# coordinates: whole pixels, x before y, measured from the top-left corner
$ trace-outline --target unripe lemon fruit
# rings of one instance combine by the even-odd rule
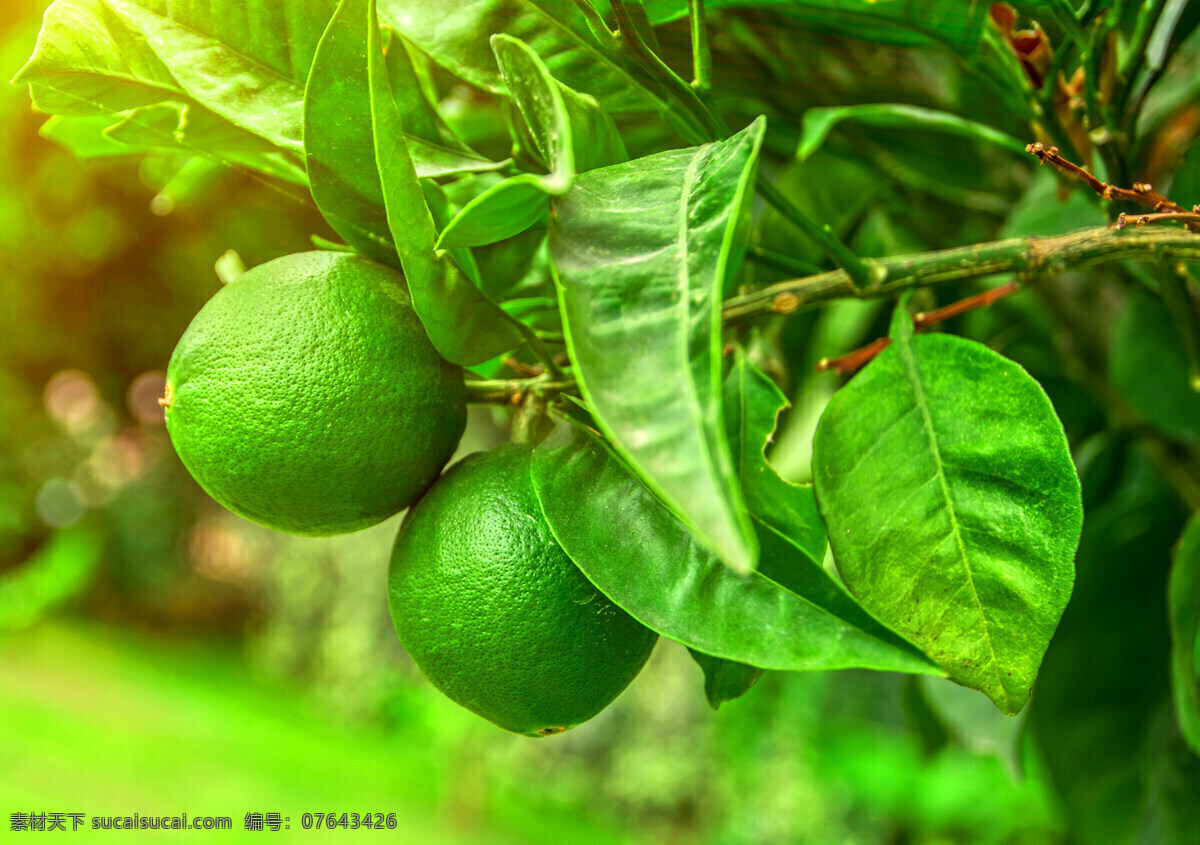
[[[617,607],[592,585],[554,540],[541,512],[530,478],[531,448],[509,444],[489,453],[474,453],[452,467],[408,514],[397,538],[390,569],[390,608],[397,634],[410,656],[430,681],[453,700],[510,731],[532,736],[552,736],[591,718],[607,706],[639,673],[658,636]]]
[[[316,251],[285,256],[251,269],[218,292],[193,319],[171,357],[163,403],[169,437],[188,471],[214,499],[240,515],[276,530],[305,535],[330,535],[358,530],[385,519],[411,504],[439,474],[463,434],[466,412],[462,370],[439,357],[412,308],[402,274],[352,254]]]

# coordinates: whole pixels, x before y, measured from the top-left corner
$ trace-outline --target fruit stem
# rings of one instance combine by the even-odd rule
[[[545,396],[559,393],[576,388],[576,380],[569,376],[554,378],[545,373],[535,377],[522,379],[493,379],[489,380],[471,379],[466,380],[468,402],[478,404],[519,405],[529,393]]]

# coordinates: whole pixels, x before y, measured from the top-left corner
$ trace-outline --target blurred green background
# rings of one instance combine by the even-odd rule
[[[23,87],[0,87],[0,286],[0,813],[7,834],[10,812],[229,815],[234,833],[153,833],[159,841],[315,841],[336,836],[446,843],[1033,843],[1061,841],[1063,825],[1021,721],[1003,717],[979,695],[943,682],[867,673],[768,675],[748,695],[713,712],[704,701],[702,673],[681,647],[662,641],[646,671],[606,713],[562,737],[537,741],[507,734],[448,702],[419,676],[395,639],[386,610],[385,569],[396,520],[357,535],[324,540],[284,537],[238,519],[205,497],[173,456],[157,404],[168,354],[196,310],[221,286],[214,264],[230,248],[249,265],[310,247],[310,234],[329,234],[314,209],[263,182],[189,158],[76,157],[37,133],[45,117],[32,112]],[[929,224],[944,208],[897,228],[909,207],[875,193],[875,210],[858,209],[858,235],[881,251],[934,246],[952,237]],[[0,71],[10,78],[32,49],[43,3],[7,0],[0,20]],[[808,381],[795,425],[781,441],[782,461],[802,475],[811,425],[836,380]],[[396,812],[398,833],[299,831],[301,812]],[[880,309],[850,306],[822,323],[823,352],[870,337]],[[953,238],[992,235],[1027,176],[995,173],[995,202]],[[474,413],[463,452],[486,447],[503,435],[488,412]],[[280,812],[291,818],[291,832],[242,833],[246,812]],[[947,100],[959,96],[936,55],[921,63],[927,88]],[[861,181],[861,170],[835,161],[829,184]],[[889,70],[846,52],[845,63],[879,77]]]

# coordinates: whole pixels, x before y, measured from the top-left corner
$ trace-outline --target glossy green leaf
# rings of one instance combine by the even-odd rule
[[[442,147],[475,155],[445,122],[437,108],[436,91],[428,78],[427,61],[401,34],[387,30],[390,37],[385,49],[385,62],[391,87],[408,136]]]
[[[304,84],[318,41],[332,12],[332,4],[324,0],[298,6],[258,0],[191,0],[169,3],[164,0],[105,0],[160,62],[186,96],[229,121],[298,155],[302,150]]]
[[[438,248],[470,247],[486,245],[518,235],[533,225],[547,213],[550,203],[550,195],[545,188],[545,178],[534,174],[519,174],[489,188],[465,206],[450,222],[442,232],[437,244]]]
[[[277,149],[264,139],[242,130],[199,107],[171,102],[163,102],[137,108],[127,112],[104,133],[113,139],[128,145],[148,147],[178,146],[193,154],[195,150],[230,152],[273,152]]]
[[[360,251],[386,263],[398,264],[389,229],[379,169],[372,153],[374,130],[369,120],[371,113],[371,92],[368,76],[365,32],[342,19],[347,15],[358,15],[358,10],[341,5],[319,45],[305,90],[305,154],[312,192],[320,210],[337,232]],[[454,173],[493,169],[501,165],[409,136],[404,145],[419,177],[446,176]]]
[[[453,262],[435,250],[437,230],[408,147],[383,60],[374,0],[343,0],[355,13],[345,17],[345,27],[357,27],[365,41],[370,110],[356,117],[372,129],[371,145],[364,154],[371,157],[371,147],[379,170],[388,226],[406,278],[414,307],[435,347],[448,360],[466,366],[482,363],[521,344],[524,336],[521,326],[494,303]]]
[[[219,152],[246,149],[245,134],[256,136],[294,156],[303,155],[304,90],[316,48],[336,5],[329,0],[298,4],[255,0],[57,0],[47,12],[34,54],[18,75],[18,82],[28,83],[36,106],[49,113],[76,115],[111,113],[167,102],[189,107],[192,129],[185,140],[200,150]],[[423,139],[414,139],[412,156],[423,178],[492,169],[503,165]],[[204,132],[198,132],[197,121],[203,118]],[[217,121],[230,124],[218,132]],[[230,139],[239,139],[236,146],[226,146]]]
[[[1189,388],[1189,365],[1183,341],[1167,309],[1162,302],[1144,293],[1133,293],[1115,326],[1110,363],[1113,384],[1135,410],[1164,432],[1176,438],[1200,440],[1200,396]]]
[[[852,35],[890,43],[893,39],[888,27],[920,33],[942,42],[967,58],[975,56],[986,23],[990,0],[707,0],[707,5],[713,8],[740,8],[765,7],[782,11],[813,27],[832,25]],[[687,15],[687,0],[644,0],[652,22],[661,23]]]
[[[593,95],[612,112],[667,112],[665,100],[623,56],[615,36],[602,26],[589,26],[588,19],[574,0],[483,0],[449,4],[434,0],[380,0],[380,17],[451,73],[476,86],[497,94],[506,90],[489,43],[490,36],[502,32],[529,45],[543,59],[553,76],[575,90]],[[697,139],[695,122],[691,123],[691,137]]]
[[[628,157],[622,140],[611,119],[590,96],[582,95],[554,79],[547,67],[528,45],[507,35],[499,34],[492,37],[493,49],[508,88],[526,123],[537,149],[550,171],[549,192],[556,194],[564,193],[577,173],[625,161]]]
[[[839,571],[854,596],[879,619],[921,647],[959,683],[983,691],[1007,714],[1023,708],[1043,655],[1069,597],[1073,580],[1072,561],[1082,522],[1079,485],[1063,430],[1045,393],[1021,367],[977,343],[949,335],[913,335],[907,314],[899,307],[891,345],[835,395],[822,416],[815,435],[813,465],[817,495]]]
[[[1182,733],[1196,754],[1200,756],[1200,516],[1194,516],[1185,531],[1175,552],[1168,593],[1172,642],[1172,682],[1176,714]]]
[[[134,27],[100,0],[57,0],[46,10],[33,54],[13,81],[28,84],[35,106],[48,114],[87,115],[117,112],[157,102],[183,93],[167,68]]]
[[[550,230],[550,252],[559,286],[564,327],[581,388],[605,433],[651,488],[680,515],[699,540],[736,571],[749,572],[756,563],[756,543],[734,472],[722,420],[720,356],[721,298],[729,274],[737,267],[745,244],[736,238],[750,211],[754,174],[765,125],[761,119],[729,139],[700,147],[669,151],[579,175],[570,191],[556,202]]]
[[[366,4],[347,1],[340,3],[319,44],[309,73],[304,100],[304,137],[305,157],[312,195],[323,216],[341,237],[363,254],[399,268],[401,263],[389,231],[380,173],[373,154],[375,128],[371,123],[373,94],[368,75],[368,49]]]
[[[818,510],[812,485],[793,484],[782,479],[766,458],[766,450],[773,436],[779,414],[788,407],[787,399],[771,379],[757,367],[739,350],[725,379],[723,394],[725,427],[734,465],[744,500],[754,519],[773,529],[798,547],[818,566],[823,561],[827,545],[824,524]]]
[[[545,180],[545,190],[556,195],[564,193],[570,186],[576,172],[572,126],[562,91],[539,56],[524,42],[503,34],[492,35],[491,43],[499,67],[511,94],[530,130],[533,140],[550,170],[550,174]]]
[[[245,168],[308,188],[308,179],[302,164],[289,154],[197,107],[170,103],[158,103],[128,111],[104,131],[105,136],[124,145],[131,151],[186,155],[230,168]],[[297,196],[297,202],[306,202],[308,198]]]
[[[763,674],[763,670],[746,664],[714,657],[689,648],[689,653],[703,671],[705,680],[704,686],[706,698],[712,709],[717,710],[723,702],[741,697],[752,688]]]
[[[797,155],[800,160],[806,159],[818,150],[836,125],[848,121],[867,126],[866,132],[884,130],[931,130],[944,134],[980,141],[997,146],[1016,155],[1026,156],[1024,142],[992,127],[962,118],[950,113],[902,104],[861,104],[857,105],[810,108],[804,113]]]
[[[789,591],[760,573],[737,575],[695,541],[683,524],[646,489],[600,439],[571,423],[562,423],[535,451],[532,466],[533,483],[552,533],[569,556],[606,596],[650,628],[704,654],[765,669],[814,670],[855,667],[935,674],[938,669],[912,646],[880,627],[876,635],[839,616],[837,612]]]

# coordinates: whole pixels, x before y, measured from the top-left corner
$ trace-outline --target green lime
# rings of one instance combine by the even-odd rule
[[[488,453],[474,453],[452,467],[408,514],[397,538],[390,569],[390,610],[400,641],[427,678],[453,700],[510,731],[537,737],[560,733],[595,716],[639,674],[658,636],[617,607],[591,584],[554,540],[541,512],[530,478],[530,447],[509,445]]]
[[[434,479],[457,446],[465,425],[465,391],[461,369],[439,357],[412,308],[402,275],[386,267],[347,253],[315,251],[285,256],[251,269],[216,294],[193,319],[171,357],[163,403],[169,434],[181,460],[200,485],[219,503],[255,522],[293,534],[328,535],[358,530],[385,519],[411,504]]]

